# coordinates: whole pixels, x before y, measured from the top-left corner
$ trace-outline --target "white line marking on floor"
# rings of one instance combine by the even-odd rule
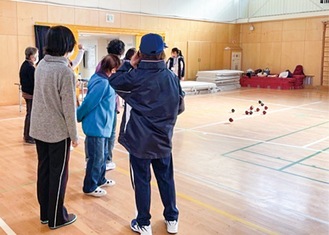
[[[16,233],[3,221],[0,217],[0,226],[4,231],[7,235],[16,235]]]
[[[308,148],[308,147],[313,145],[324,141],[328,139],[329,139],[329,135],[328,137],[323,138],[316,141],[303,146],[303,148]]]

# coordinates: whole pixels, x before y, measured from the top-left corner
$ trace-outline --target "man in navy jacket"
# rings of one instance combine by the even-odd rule
[[[173,72],[166,68],[164,48],[164,43],[161,36],[156,34],[147,34],[142,37],[139,51],[132,57],[130,62],[126,62],[120,67],[118,71],[109,78],[111,86],[116,90],[117,94],[125,100],[125,108],[122,120],[119,137],[119,142],[128,150],[130,157],[131,171],[137,210],[137,217],[131,221],[131,229],[136,232],[146,235],[152,234],[150,222],[151,215],[150,212],[151,189],[150,185],[151,175],[150,165],[152,165],[155,176],[157,180],[162,202],[165,208],[163,213],[168,233],[178,233],[178,210],[176,206],[176,196],[173,169],[172,152],[172,140],[173,132],[179,110],[180,98],[183,94],[178,77]]]

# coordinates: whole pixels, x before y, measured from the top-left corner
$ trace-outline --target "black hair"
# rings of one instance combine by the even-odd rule
[[[112,54],[108,54],[102,59],[100,69],[101,72],[105,73],[109,71],[110,71],[115,68],[119,68],[121,64],[121,61],[117,55]]]
[[[49,29],[46,35],[45,46],[44,50],[46,54],[54,56],[63,56],[67,53],[73,51],[73,49],[76,43],[76,41],[72,32],[70,29],[64,26],[54,26]]]
[[[131,60],[131,58],[136,52],[136,48],[131,48],[126,52],[124,60]]]
[[[116,39],[114,39],[110,41],[107,47],[107,50],[108,54],[112,54],[120,56],[123,55],[123,54],[125,50],[125,45],[122,40]]]
[[[181,50],[180,50],[176,47],[171,49],[173,50],[171,51],[172,53],[176,52],[178,56],[182,56],[182,54]]]

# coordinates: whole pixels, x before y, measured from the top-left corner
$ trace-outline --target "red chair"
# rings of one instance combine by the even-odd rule
[[[294,88],[296,89],[300,89],[304,88],[303,81],[305,77],[305,75],[303,71],[303,66],[301,65],[297,65],[292,75],[293,78],[295,78],[295,84]]]

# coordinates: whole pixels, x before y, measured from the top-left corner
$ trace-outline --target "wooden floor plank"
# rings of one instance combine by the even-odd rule
[[[308,234],[329,235],[329,90],[314,89],[288,90],[278,90],[245,88],[238,90],[198,95],[187,95],[186,100],[186,111],[178,118],[173,141],[173,150],[177,195],[177,202],[180,212],[180,223],[179,234],[190,235],[205,234],[242,235],[273,234]],[[23,143],[22,134],[25,111],[19,112],[19,106],[0,106],[0,218],[18,235],[52,234],[56,235],[123,234],[134,234],[128,226],[135,213],[134,197],[130,181],[128,155],[124,148],[116,142],[114,153],[114,160],[117,165],[116,169],[107,173],[108,178],[116,180],[117,184],[108,189],[108,195],[101,198],[86,197],[82,192],[82,184],[85,170],[84,135],[79,124],[80,145],[72,151],[70,163],[69,178],[65,204],[69,211],[78,214],[78,220],[72,225],[56,230],[50,230],[39,222],[39,208],[36,197],[36,168],[37,162],[35,146]],[[167,234],[162,215],[163,210],[157,186],[153,176],[152,185],[152,228],[155,235]],[[256,112],[247,116],[244,112],[253,106],[255,110],[258,106],[263,112],[264,108],[258,104],[259,99],[268,107],[266,115]],[[0,224],[0,235],[7,234]],[[233,123],[228,122],[229,118],[234,118]],[[236,109],[233,114],[230,109]]]

